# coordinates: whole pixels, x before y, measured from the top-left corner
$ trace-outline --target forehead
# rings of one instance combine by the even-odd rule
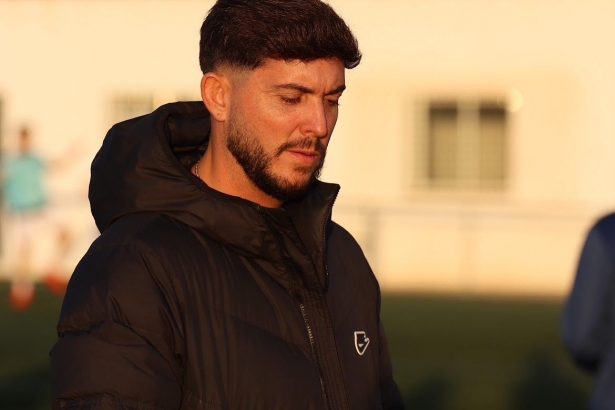
[[[309,61],[293,60],[266,59],[262,65],[253,70],[247,70],[245,73],[245,83],[254,86],[258,86],[261,88],[273,87],[286,84],[298,84],[314,90],[323,92],[344,85],[345,79],[345,68],[343,62],[335,57],[328,59],[318,59]]]

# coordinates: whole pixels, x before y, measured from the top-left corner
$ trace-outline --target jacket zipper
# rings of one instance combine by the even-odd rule
[[[300,306],[305,326],[307,330],[311,348],[320,381],[322,391],[326,407],[329,410],[331,409],[327,391],[321,366],[316,350],[315,342],[312,330],[309,321],[305,307],[305,306],[301,301]]]
[[[312,328],[310,324],[305,306],[299,292],[299,287],[296,280],[291,273],[290,277],[293,287],[292,292],[295,293],[295,298],[299,300],[299,305],[310,344],[311,351],[318,375],[325,404],[326,410],[331,410],[331,406],[330,404],[321,364],[316,349],[316,344]],[[283,245],[278,235],[271,225],[266,215],[260,206],[258,204],[257,209],[263,217],[277,241],[280,248],[280,256],[286,267],[286,269],[290,271],[288,262],[283,254],[282,249]],[[325,272],[328,276],[325,257]],[[326,228],[326,221],[325,223],[325,230]]]
[[[333,207],[338,195],[337,191],[333,198],[327,215],[324,221],[323,230],[323,259],[325,278],[325,282],[322,295],[325,305],[326,303],[326,295],[328,290],[329,284],[329,273],[328,269],[326,253],[327,247],[327,225],[332,217],[332,211]],[[330,401],[327,395],[326,386],[324,383],[324,378],[325,377],[321,376],[321,383],[323,383],[323,393],[325,394],[326,402],[327,409],[331,409]],[[336,348],[336,358],[338,363],[340,363],[339,353],[338,353]],[[320,368],[320,364],[318,361],[318,369],[321,374],[323,370]],[[310,335],[311,339],[313,339],[313,335]],[[309,323],[306,322],[306,325],[309,326]],[[307,320],[307,317],[304,318]]]
[[[332,209],[339,193],[336,193],[332,200],[331,205],[328,211],[327,217],[325,219],[323,229],[323,254],[324,270],[325,276],[324,293],[326,294],[328,289],[329,283],[329,274],[326,255],[326,249],[327,247],[326,242],[327,242],[326,238],[327,224],[331,220],[332,216]]]

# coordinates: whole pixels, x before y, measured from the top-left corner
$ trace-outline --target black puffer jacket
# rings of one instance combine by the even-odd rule
[[[102,233],[79,263],[69,283],[58,326],[59,339],[51,351],[53,408],[140,409],[375,409],[402,406],[392,375],[388,349],[379,316],[380,295],[378,284],[360,248],[348,232],[329,220],[339,186],[319,182],[306,197],[274,210],[212,190],[190,173],[189,167],[204,150],[208,140],[209,116],[201,103],[176,103],[161,107],[152,114],[120,123],[111,129],[93,163],[90,196],[92,212]]]

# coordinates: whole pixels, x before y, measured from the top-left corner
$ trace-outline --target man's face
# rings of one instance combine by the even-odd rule
[[[267,60],[264,65],[254,70],[238,74],[225,133],[227,147],[248,178],[260,191],[282,202],[301,196],[318,176],[324,163],[327,145],[337,120],[339,99],[345,87],[343,63],[337,59],[321,59],[310,62],[273,60]]]

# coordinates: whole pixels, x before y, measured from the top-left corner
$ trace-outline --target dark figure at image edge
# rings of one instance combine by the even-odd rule
[[[358,65],[361,56],[355,39],[343,20],[329,6],[317,0],[219,0],[210,11],[201,28],[202,102],[173,103],[161,107],[151,114],[114,125],[93,162],[89,196],[93,215],[101,233],[78,265],[69,283],[57,328],[59,337],[50,354],[53,409],[403,409],[399,392],[393,380],[385,333],[379,318],[381,290],[358,244],[349,233],[331,220],[332,208],[340,186],[317,180],[337,117],[338,101],[345,87],[344,70]]]
[[[615,408],[615,285],[615,213],[600,218],[588,232],[579,261],[574,284],[565,306],[561,323],[561,333],[564,344],[572,357],[579,367],[589,372],[594,378],[594,386],[589,408],[593,410],[610,410]]]

